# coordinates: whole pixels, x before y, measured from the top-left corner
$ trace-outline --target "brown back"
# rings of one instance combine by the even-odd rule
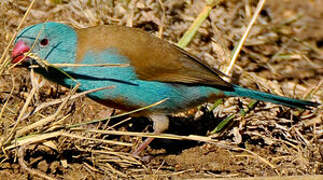
[[[76,63],[80,63],[80,62],[87,51],[90,50],[99,52],[109,48],[114,48],[118,49],[119,53],[129,58],[130,59],[130,63],[135,69],[138,78],[144,80],[166,82],[172,82],[190,84],[199,84],[211,86],[221,86],[225,88],[232,88],[231,84],[223,80],[219,75],[224,75],[219,71],[211,68],[204,62],[198,58],[184,50],[164,40],[158,38],[145,31],[138,29],[120,26],[98,26],[94,27],[76,30],[78,37],[78,46]]]

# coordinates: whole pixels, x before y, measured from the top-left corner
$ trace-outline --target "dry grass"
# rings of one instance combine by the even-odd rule
[[[129,155],[136,141],[136,137],[151,137],[156,135],[146,133],[135,133],[127,130],[142,131],[148,123],[127,118],[126,114],[116,114],[113,110],[99,105],[83,97],[87,92],[80,94],[48,82],[41,77],[22,69],[10,68],[10,45],[20,22],[25,26],[46,21],[58,21],[78,27],[85,27],[102,24],[117,24],[142,28],[172,42],[178,42],[187,31],[188,39],[180,41],[180,45],[184,46],[191,41],[187,49],[222,70],[234,68],[232,81],[244,86],[271,92],[277,94],[323,102],[323,87],[322,42],[323,36],[316,32],[323,31],[311,23],[323,20],[314,15],[323,12],[319,2],[311,2],[295,1],[281,4],[279,0],[268,2],[260,14],[256,14],[257,1],[226,1],[217,6],[201,1],[152,1],[148,0],[112,1],[64,1],[35,1],[28,16],[22,19],[32,1],[1,1],[0,50],[1,59],[0,72],[0,122],[1,130],[0,134],[2,151],[0,155],[2,174],[14,178],[25,178],[31,175],[48,179],[55,178],[79,179],[84,178],[140,178],[237,177],[285,175],[311,175],[322,174],[322,140],[323,118],[322,107],[309,111],[294,110],[271,104],[259,102],[256,107],[248,108],[252,101],[238,98],[228,98],[214,109],[212,104],[204,105],[213,111],[201,108],[190,113],[175,116],[168,133],[156,136],[161,139],[189,140],[201,143],[180,147],[177,143],[163,144],[161,148],[172,149],[166,146],[176,146],[178,154],[167,151],[150,149],[146,152],[157,156],[148,164],[143,163]],[[228,68],[230,53],[247,31],[249,36],[241,47],[236,64]],[[218,125],[221,120],[232,116],[225,131],[207,135]],[[257,19],[249,32],[246,29],[254,13]],[[194,19],[199,28],[190,27]]]

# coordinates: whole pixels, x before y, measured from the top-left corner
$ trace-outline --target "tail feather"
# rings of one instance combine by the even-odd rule
[[[224,93],[227,95],[232,96],[238,96],[250,98],[263,101],[269,102],[286,106],[293,108],[298,108],[307,109],[310,107],[315,107],[319,105],[319,103],[313,102],[311,101],[301,100],[285,97],[280,96],[262,92],[245,88],[242,87],[237,85],[234,85],[233,87],[234,91]]]

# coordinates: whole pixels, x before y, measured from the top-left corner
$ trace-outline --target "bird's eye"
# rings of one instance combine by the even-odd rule
[[[44,46],[48,45],[49,41],[49,40],[45,38],[46,39],[42,39],[40,42],[41,45]]]

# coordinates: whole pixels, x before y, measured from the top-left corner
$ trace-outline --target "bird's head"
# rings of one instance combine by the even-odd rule
[[[26,56],[26,53],[29,52],[34,54],[41,59],[48,61],[50,63],[73,63],[76,55],[77,37],[75,31],[70,27],[66,25],[58,23],[50,22],[38,24],[24,28],[18,35],[14,43],[14,47],[12,53],[12,63],[18,63],[18,62],[30,64],[33,63],[34,58]]]

